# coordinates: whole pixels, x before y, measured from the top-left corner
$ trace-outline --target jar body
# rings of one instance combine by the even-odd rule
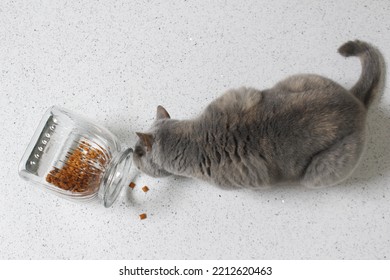
[[[99,126],[88,120],[59,107],[52,106],[44,115],[21,161],[19,168],[20,177],[38,184],[48,190],[68,199],[79,201],[84,201],[94,199],[99,195],[104,201],[107,207],[113,203],[130,173],[132,158],[132,149],[123,150],[117,138],[109,131],[103,127]]]

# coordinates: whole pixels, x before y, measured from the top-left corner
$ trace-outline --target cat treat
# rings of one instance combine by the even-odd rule
[[[143,220],[147,218],[147,214],[145,213],[143,213],[139,215],[139,217],[142,221]]]
[[[92,193],[99,187],[102,176],[102,168],[97,168],[96,161],[101,166],[105,167],[107,160],[105,156],[105,152],[93,147],[85,141],[81,141],[77,148],[68,152],[66,156],[66,160],[61,168],[54,167],[46,176],[46,181],[56,186],[61,189],[77,193],[84,192],[90,192]]]

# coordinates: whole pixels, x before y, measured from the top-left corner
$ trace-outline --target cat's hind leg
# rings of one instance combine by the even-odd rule
[[[311,188],[316,188],[333,185],[337,184],[347,178],[354,170],[358,163],[364,148],[364,131],[356,132],[345,137],[327,149],[313,156],[304,173],[301,183],[305,186]]]

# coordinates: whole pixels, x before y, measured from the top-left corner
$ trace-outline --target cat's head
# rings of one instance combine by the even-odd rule
[[[136,144],[134,150],[133,161],[137,168],[142,172],[154,177],[162,177],[172,175],[161,167],[159,163],[161,160],[159,159],[160,155],[158,148],[158,145],[156,137],[156,133],[162,124],[166,119],[170,119],[170,116],[166,110],[162,106],[158,106],[156,118],[151,128],[145,133],[136,132],[139,138]]]

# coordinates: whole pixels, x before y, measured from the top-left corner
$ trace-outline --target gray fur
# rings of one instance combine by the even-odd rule
[[[196,178],[224,187],[264,187],[284,183],[299,183],[310,187],[314,187],[334,184],[346,178],[356,166],[363,151],[365,140],[365,124],[367,108],[377,94],[378,85],[384,76],[379,66],[381,57],[378,51],[366,43],[359,41],[347,42],[338,51],[345,56],[355,55],[361,58],[363,70],[359,80],[355,86],[349,91],[329,79],[315,75],[295,75],[276,84],[273,88],[260,91],[252,88],[244,88],[230,90],[212,102],[198,118],[181,121],[172,119],[163,107],[158,107],[156,121],[147,133],[138,133],[140,138],[135,147],[134,162],[140,170],[152,176],[158,177],[172,174]]]

